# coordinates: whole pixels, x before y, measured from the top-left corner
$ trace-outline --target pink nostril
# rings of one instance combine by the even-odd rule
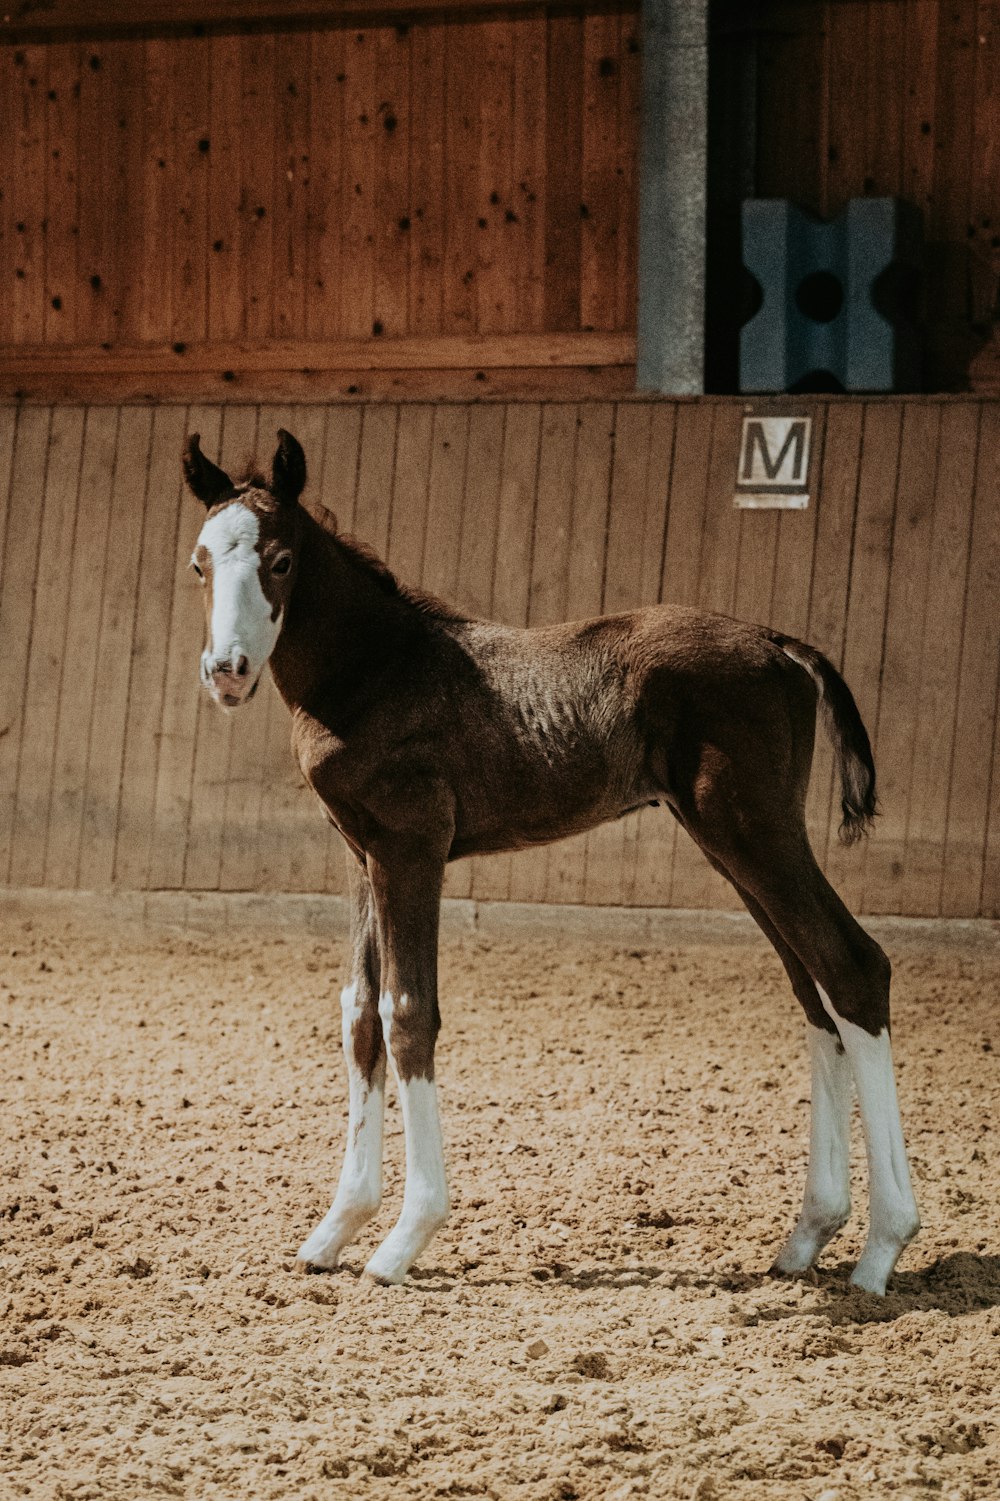
[[[237,658],[235,665],[235,673],[238,677],[242,677],[247,674],[249,665],[247,657],[241,653]]]

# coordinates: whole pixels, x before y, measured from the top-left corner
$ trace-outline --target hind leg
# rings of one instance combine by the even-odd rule
[[[882,1295],[900,1253],[919,1228],[919,1218],[910,1180],[895,1089],[889,1034],[890,963],[880,948],[857,924],[820,873],[805,842],[797,847],[772,850],[768,860],[741,870],[741,882],[745,882],[816,984],[825,1011],[837,1029],[857,1092],[865,1140],[869,1179],[870,1218],[867,1245],[851,1279],[856,1286]],[[844,1081],[825,1044],[820,1044],[821,1109],[843,1113]],[[846,1140],[835,1151],[846,1156]]]
[[[813,1265],[822,1250],[847,1221],[850,1211],[849,1147],[852,1094],[850,1066],[835,1025],[826,1012],[818,989],[796,954],[790,949],[757,900],[731,877],[719,860],[710,857],[711,863],[731,882],[783,963],[794,993],[805,1011],[811,1068],[811,1105],[809,1161],[802,1209],[792,1232],[773,1263],[772,1272],[791,1274],[803,1272]]]
[[[870,1229],[865,1249],[851,1280],[857,1286],[881,1294],[903,1248],[920,1227],[910,1179],[895,1089],[889,1035],[889,961],[881,949],[857,923],[817,867],[807,839],[799,805],[775,798],[771,808],[759,783],[748,795],[745,783],[733,785],[731,765],[702,778],[683,821],[704,850],[722,864],[732,880],[754,899],[816,986],[825,1012],[840,1037],[858,1096],[867,1153],[870,1201]],[[843,1079],[829,1051],[820,1054],[820,1113],[843,1119]],[[839,1144],[834,1171],[841,1172]]]

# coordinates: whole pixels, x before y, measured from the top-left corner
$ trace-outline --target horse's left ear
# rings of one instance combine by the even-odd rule
[[[306,480],[306,464],[304,452],[298,441],[286,430],[278,429],[279,444],[273,460],[270,488],[272,494],[281,502],[289,504],[296,502],[304,487]]]
[[[209,508],[234,494],[234,487],[229,475],[205,457],[200,448],[200,435],[193,432],[187,439],[182,452],[182,463],[185,479],[193,494]]]

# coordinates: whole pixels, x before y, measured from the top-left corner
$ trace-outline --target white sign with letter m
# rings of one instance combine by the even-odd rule
[[[737,470],[734,505],[741,508],[805,508],[808,504],[808,481],[811,440],[811,418],[806,416],[746,416],[743,421],[742,438]]]

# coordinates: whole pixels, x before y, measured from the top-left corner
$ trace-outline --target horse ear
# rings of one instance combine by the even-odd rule
[[[286,430],[278,429],[279,444],[273,460],[270,488],[272,494],[281,502],[291,504],[296,502],[304,487],[306,480],[306,464],[304,452],[298,441]]]
[[[192,493],[209,508],[228,496],[234,494],[234,486],[229,476],[204,456],[200,449],[200,434],[194,433],[187,438],[182,455],[184,477]]]

